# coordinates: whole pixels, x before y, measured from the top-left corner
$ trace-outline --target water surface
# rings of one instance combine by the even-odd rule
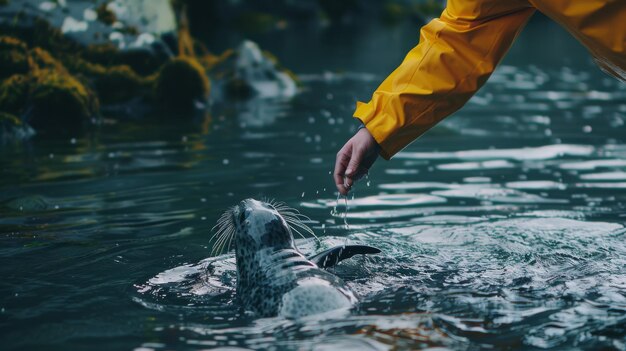
[[[623,135],[626,112],[626,86],[598,71],[581,46],[549,21],[533,21],[484,88],[463,108],[389,162],[379,161],[367,180],[358,184],[346,207],[337,201],[331,176],[335,153],[357,127],[350,117],[356,99],[367,100],[372,91],[417,40],[417,28],[297,29],[254,39],[273,51],[302,78],[302,93],[293,99],[218,104],[199,121],[187,122],[177,115],[168,121],[112,121],[88,136],[42,136],[24,144],[4,145],[0,154],[0,276],[0,336],[3,350],[132,349],[140,350],[199,349],[227,346],[254,349],[377,350],[445,347],[452,349],[626,348],[626,246],[624,220],[626,193],[626,145]],[[238,310],[234,292],[234,262],[231,254],[209,259],[209,230],[223,210],[246,197],[275,198],[306,213],[322,243],[302,238],[297,244],[307,254],[344,242],[364,243],[380,247],[384,254],[350,259],[334,269],[362,299],[349,317],[296,321],[254,318]],[[237,40],[236,36],[219,43],[224,48]]]

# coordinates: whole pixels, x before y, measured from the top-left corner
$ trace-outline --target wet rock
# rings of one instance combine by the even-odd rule
[[[61,1],[21,0],[12,2],[5,6],[0,7],[0,27],[11,32],[19,31],[29,33],[35,32],[42,22],[59,31],[63,37],[81,45],[82,47],[111,46],[115,48],[116,58],[118,64],[125,63],[137,70],[147,70],[151,73],[157,70],[162,63],[174,56],[172,51],[161,39],[161,35],[176,31],[175,15],[168,0],[119,0],[104,2],[95,2],[87,0],[76,0],[69,3]]]
[[[222,96],[240,98],[249,98],[254,97],[265,98],[294,96],[297,92],[297,84],[291,73],[280,66],[276,58],[266,52],[262,52],[256,43],[249,41],[244,41],[236,50],[216,64],[211,73],[216,81],[216,92],[214,96],[218,99]]]
[[[96,95],[90,89],[77,79],[69,75],[49,70],[41,70],[35,77],[34,87],[30,97],[30,109],[25,118],[28,123],[37,130],[70,131],[81,129],[92,122],[92,118],[97,115],[99,105]]]
[[[205,102],[208,96],[210,89],[210,84],[204,68],[195,58],[181,57],[170,61],[164,65],[158,75],[155,85],[155,95],[158,102],[168,109],[181,110],[188,110],[193,108],[196,104]]]

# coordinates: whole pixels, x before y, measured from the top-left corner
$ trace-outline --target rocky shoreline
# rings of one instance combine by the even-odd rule
[[[227,1],[218,6],[215,1],[171,0],[114,0],[110,1],[66,0],[45,1],[39,0],[1,0],[0,5],[0,133],[0,142],[27,139],[36,134],[78,133],[101,123],[102,116],[118,118],[139,118],[149,115],[193,116],[196,112],[209,110],[212,103],[234,99],[293,97],[298,91],[297,78],[270,53],[263,51],[255,42],[244,40],[238,47],[219,53],[210,52],[203,43],[192,36],[190,20],[203,5],[225,16],[236,16],[247,13],[249,27],[258,22],[250,13],[250,1],[242,3]],[[308,0],[298,6],[299,16],[303,10],[313,13],[331,5],[323,1]],[[259,6],[276,6],[262,1]],[[331,6],[329,16],[336,10]],[[291,7],[283,4],[283,10]]]

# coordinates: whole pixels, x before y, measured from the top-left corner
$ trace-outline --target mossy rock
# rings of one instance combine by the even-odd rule
[[[67,73],[67,71],[62,63],[52,56],[48,51],[38,47],[30,49],[29,54],[32,64],[38,69],[47,69],[54,70],[61,73]]]
[[[155,54],[146,49],[138,49],[121,51],[112,44],[88,45],[82,52],[82,59],[94,64],[98,64],[109,67],[109,66],[128,65],[138,74],[144,76],[156,73],[164,63],[165,64],[170,58],[164,54]],[[73,55],[65,58],[70,61],[78,58]]]
[[[193,108],[195,101],[207,99],[210,89],[210,84],[204,68],[198,61],[192,58],[181,57],[172,60],[164,65],[161,69],[156,80],[155,87],[155,98],[166,107],[172,109],[189,110]]]
[[[31,67],[29,60],[27,47],[25,43],[15,38],[7,36],[0,36],[0,79],[4,79],[16,74],[24,74],[28,73]]]
[[[30,99],[32,111],[29,115],[29,123],[37,130],[76,130],[89,123],[91,117],[95,116],[99,106],[97,98],[94,93],[74,77],[49,70],[42,70],[37,74],[35,86]]]
[[[107,104],[127,101],[135,97],[142,95],[142,89],[148,86],[152,79],[140,77],[129,66],[123,65],[112,67],[105,70],[105,72],[95,79],[95,87],[101,102]]]
[[[81,45],[63,34],[60,29],[53,26],[45,19],[35,19],[33,22],[26,14],[18,13],[9,21],[4,23],[0,23],[0,32],[7,36],[17,38],[29,47],[40,47],[48,51],[54,55],[65,52],[74,55],[80,54],[83,49]],[[21,23],[21,21],[28,21],[29,25],[15,25],[15,23]]]
[[[31,81],[27,76],[16,74],[4,80],[0,85],[0,110],[14,114],[21,115],[24,109],[27,104],[31,87]]]

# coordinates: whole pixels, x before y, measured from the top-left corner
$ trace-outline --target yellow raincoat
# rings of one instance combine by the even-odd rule
[[[422,28],[419,44],[410,51],[400,66],[384,80],[367,104],[358,102],[354,116],[363,122],[365,126],[381,147],[381,156],[388,159],[444,118],[459,109],[486,81],[533,13],[538,10],[562,25],[581,42],[585,45],[602,68],[609,73],[626,81],[626,0],[448,0],[448,4],[440,18],[433,20]]]

